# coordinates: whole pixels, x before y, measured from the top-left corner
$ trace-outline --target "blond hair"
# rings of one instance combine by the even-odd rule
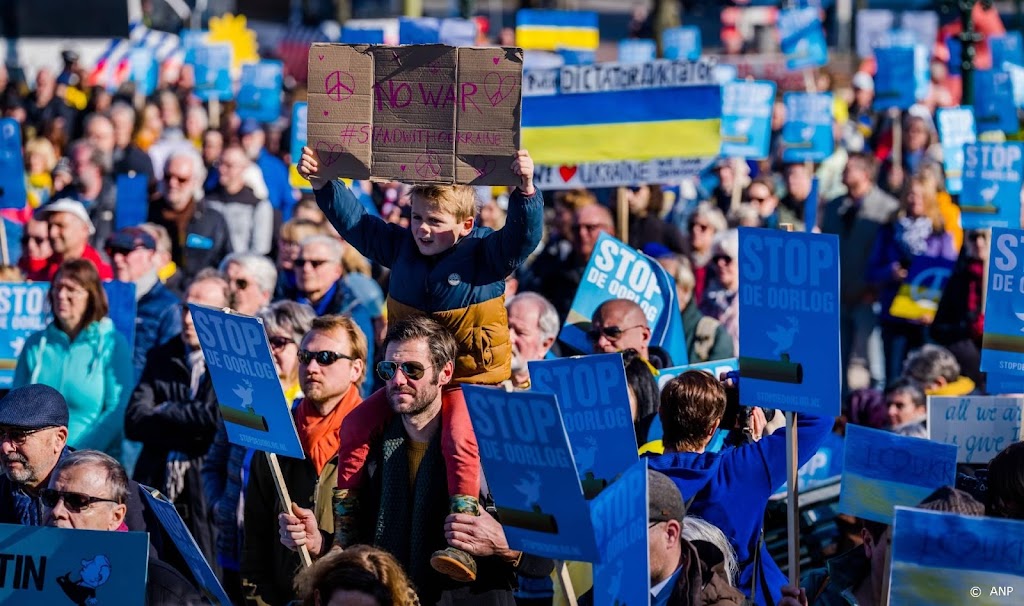
[[[457,221],[463,221],[476,215],[476,193],[474,187],[463,185],[452,185],[448,186],[432,185],[419,185],[412,188],[411,195],[412,199],[418,198],[429,207],[453,215]]]
[[[372,268],[369,262],[359,251],[349,244],[345,244],[342,255],[341,264],[346,274],[349,273],[359,273],[371,278]]]
[[[316,235],[324,235],[325,233],[323,225],[306,219],[298,218],[292,218],[282,224],[279,233],[281,239],[287,241],[298,243],[308,237]]]
[[[924,208],[923,216],[927,217],[932,223],[934,233],[941,233],[945,231],[945,221],[938,203],[938,191],[936,181],[927,173],[921,173],[911,177],[911,187],[907,188],[903,201],[904,205],[900,212],[901,217],[906,217],[906,203],[907,199],[912,192],[913,185],[918,185],[923,189],[922,196]]]
[[[49,173],[53,171],[58,160],[55,148],[51,141],[41,137],[37,137],[30,140],[25,144],[24,155],[27,167],[28,157],[33,154],[37,154],[42,156],[45,170]]]
[[[367,366],[367,353],[368,349],[367,338],[352,318],[348,315],[333,314],[321,316],[312,320],[307,336],[313,332],[331,332],[342,331],[346,333],[351,346],[351,356],[363,362],[361,374],[355,382],[356,386],[360,388],[366,378]]]

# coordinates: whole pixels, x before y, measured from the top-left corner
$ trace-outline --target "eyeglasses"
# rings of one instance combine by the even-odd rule
[[[28,429],[30,430],[14,428],[5,429],[0,428],[0,443],[7,441],[17,445],[24,445],[29,436],[48,428]]]
[[[648,526],[648,530],[652,529],[655,526],[664,522],[665,521],[652,521],[654,522],[650,522]]]
[[[183,176],[169,173],[165,175],[165,179],[169,182],[176,182],[183,183],[187,182],[191,180],[191,176]]]
[[[329,366],[341,359],[351,360],[355,360],[353,356],[331,351],[312,351],[301,349],[297,352],[297,356],[301,364],[307,365],[314,360],[321,366]]]
[[[416,380],[421,379],[424,375],[427,367],[420,363],[411,361],[399,363],[394,361],[380,361],[376,366],[376,370],[379,377],[385,381],[390,380],[396,375],[399,368],[406,377],[412,380]]]
[[[282,336],[274,336],[269,338],[269,342],[271,347],[275,350],[279,350],[284,348],[290,345],[295,343],[294,339],[288,337]]]
[[[72,513],[78,513],[95,503],[104,502],[119,504],[119,501],[112,499],[88,496],[80,493],[72,492],[59,491],[51,489],[44,489],[39,491],[40,499],[46,507],[51,509],[56,507],[57,503],[63,500],[65,507]]]
[[[233,285],[239,290],[245,290],[250,286],[250,281],[246,279],[239,278],[228,281]]]
[[[708,231],[711,228],[709,224],[695,223],[691,225],[691,231],[695,229],[702,232]]]
[[[115,255],[120,254],[126,256],[139,249],[137,248],[111,247],[106,248],[107,255],[112,259]]]
[[[643,327],[643,325],[637,325],[625,328],[621,328],[616,326],[609,326],[591,330],[587,334],[589,340],[595,343],[603,336],[612,341],[617,341],[627,331]]]
[[[718,255],[711,260],[716,263],[725,261],[724,262],[728,264],[733,262],[733,258],[726,255]]]
[[[603,229],[607,229],[607,226],[600,224],[577,224],[573,227],[575,231],[595,232]]]
[[[313,269],[318,269],[324,264],[328,262],[328,260],[322,259],[308,259],[300,257],[295,259],[294,266],[299,267],[303,267],[308,264],[312,265]]]
[[[23,245],[31,242],[35,244],[40,245],[48,241],[48,237],[42,236],[29,236],[27,235],[22,237],[21,241]]]

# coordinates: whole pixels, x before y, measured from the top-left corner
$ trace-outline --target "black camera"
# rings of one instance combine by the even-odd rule
[[[730,432],[725,441],[726,445],[737,446],[753,442],[748,426],[754,407],[740,405],[738,386],[732,385],[725,385],[726,407],[719,427]],[[775,408],[762,408],[767,421],[770,422],[774,419],[776,412]]]

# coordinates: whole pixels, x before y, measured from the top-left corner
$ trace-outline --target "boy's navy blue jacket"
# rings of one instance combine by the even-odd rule
[[[667,475],[676,483],[685,501],[693,500],[686,514],[701,517],[722,530],[736,551],[737,559],[741,564],[737,585],[744,594],[750,596],[754,570],[752,554],[758,543],[768,500],[786,481],[785,427],[754,443],[713,453],[679,452],[652,457],[648,460],[649,468]],[[799,467],[811,459],[830,433],[834,423],[832,418],[800,413],[797,417],[798,453]],[[788,581],[768,552],[766,546],[762,545],[759,557],[761,569],[775,604],[781,600],[781,588]],[[766,602],[762,583],[758,582],[756,604],[764,606]]]
[[[510,196],[505,227],[497,231],[477,226],[450,249],[437,255],[427,256],[420,253],[411,230],[370,215],[347,187],[337,181],[315,192],[318,205],[343,238],[371,260],[392,269],[387,306],[389,322],[396,322],[412,315],[428,313],[449,329],[459,344],[454,376],[459,383],[498,384],[511,376],[511,346],[504,300],[505,278],[521,265],[538,246],[543,230],[543,198],[539,190],[527,198],[517,187]]]

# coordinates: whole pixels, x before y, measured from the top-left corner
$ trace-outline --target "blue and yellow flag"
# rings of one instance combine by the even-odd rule
[[[600,43],[597,12],[586,11],[538,10],[524,9],[516,13],[516,45],[524,49],[554,51],[559,49],[596,50]]]

